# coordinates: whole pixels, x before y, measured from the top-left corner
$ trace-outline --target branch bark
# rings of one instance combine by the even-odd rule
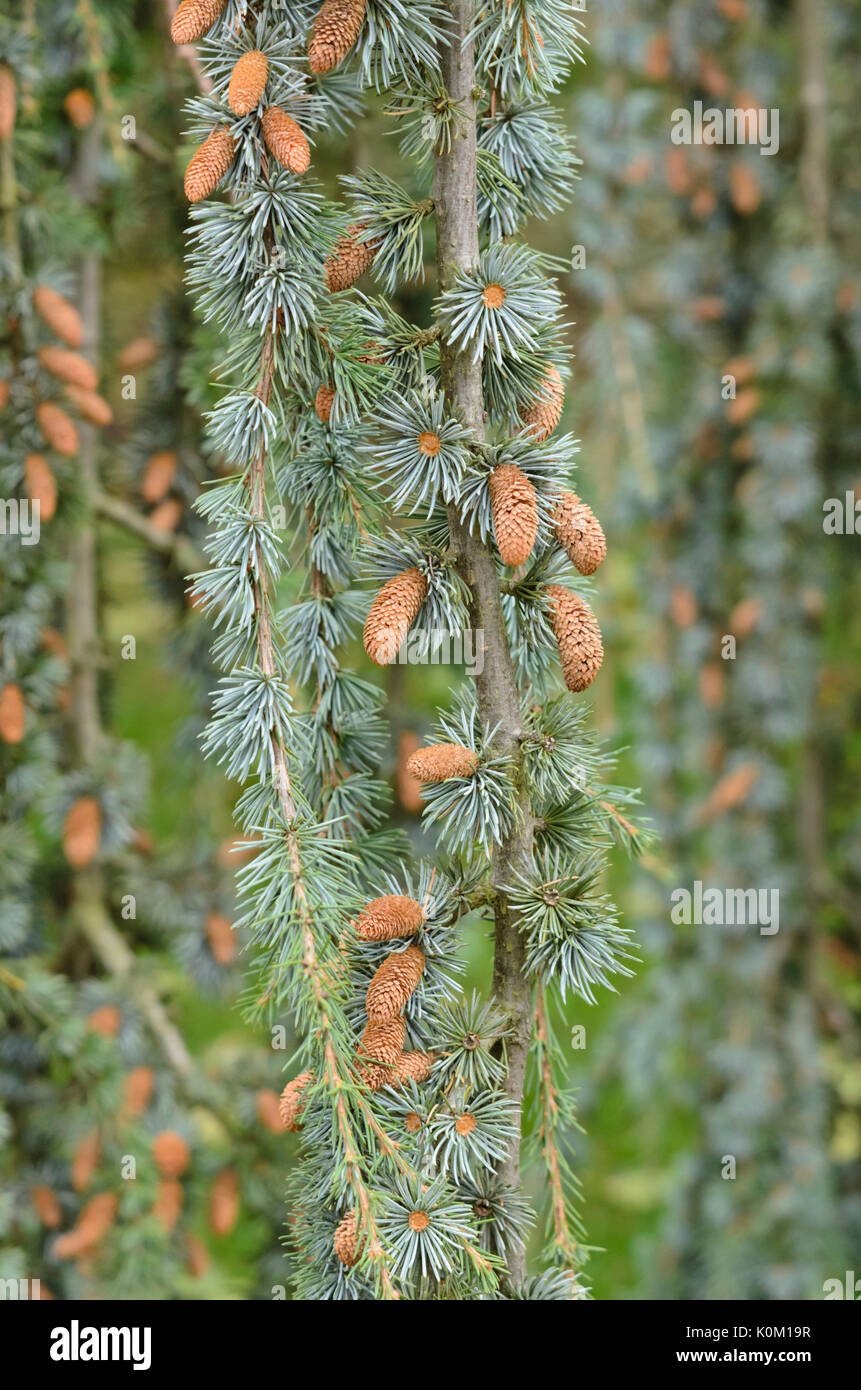
[[[532,860],[533,815],[522,782],[522,726],[521,704],[504,621],[500,580],[494,555],[462,525],[454,507],[449,507],[449,523],[459,571],[470,589],[470,622],[483,643],[484,662],[481,674],[475,676],[479,711],[484,724],[497,729],[494,738],[498,752],[511,756],[518,793],[516,828],[494,852],[492,864],[495,929],[493,989],[513,1031],[507,1043],[506,1095],[516,1105],[519,1122],[527,1057],[532,1032],[532,990],[526,974],[525,942],[503,888],[516,869],[527,870]],[[441,291],[450,288],[460,270],[474,267],[479,261],[477,202],[474,45],[465,42],[474,16],[473,0],[447,0],[452,23],[451,42],[439,48],[444,82],[460,113],[449,153],[436,154],[433,197],[436,215],[438,279]],[[441,382],[452,410],[483,440],[485,430],[481,364],[472,362],[471,351],[455,351],[442,343],[441,348]],[[516,1138],[498,1171],[505,1182],[520,1186],[520,1138]],[[525,1252],[518,1248],[508,1258],[510,1280],[518,1283],[525,1275]]]

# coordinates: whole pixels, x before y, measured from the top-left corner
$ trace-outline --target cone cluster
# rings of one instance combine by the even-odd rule
[[[398,1015],[417,986],[425,966],[425,955],[416,945],[411,945],[402,952],[394,952],[381,963],[370,982],[366,997],[366,1008],[370,1022],[381,1023],[393,1019]]]
[[[364,941],[380,941],[401,938],[413,935],[426,921],[426,913],[421,904],[410,897],[399,895],[384,895],[374,899],[363,907],[354,924],[357,933]]]
[[[307,139],[297,122],[279,107],[271,104],[263,111],[261,122],[264,139],[268,149],[279,163],[295,174],[305,174],[310,164],[310,147]]]
[[[384,666],[394,662],[400,647],[428,594],[428,582],[418,569],[413,567],[399,573],[384,584],[372,603],[364,629],[364,645],[367,655],[375,665]]]
[[[591,575],[596,571],[607,555],[606,541],[602,527],[592,511],[573,491],[562,491],[553,516],[553,529],[557,540],[579,572],[584,575]]]
[[[479,757],[474,751],[462,745],[450,743],[442,743],[417,750],[408,760],[407,769],[422,783],[441,783],[454,778],[464,778],[473,776],[479,765]]]
[[[380,243],[375,240],[358,240],[365,228],[365,224],[355,223],[349,226],[337,242],[325,264],[325,275],[327,288],[333,293],[349,289],[371,266]]]
[[[550,604],[550,617],[558,648],[563,675],[567,688],[574,692],[584,691],[592,682],[600,669],[603,658],[603,647],[600,630],[590,609],[583,599],[563,585],[547,585],[546,594]]]
[[[496,542],[503,563],[513,566],[523,564],[528,558],[534,546],[538,527],[538,512],[535,488],[523,472],[513,464],[501,464],[490,473],[489,484],[491,506]]]
[[[324,0],[324,4],[313,21],[309,49],[309,66],[312,73],[318,74],[326,73],[339,66],[359,37],[365,15],[366,0]]]
[[[173,42],[178,45],[184,45],[194,43],[205,35],[225,9],[226,0],[182,0],[172,21],[170,32]]]
[[[528,433],[539,442],[546,440],[559,424],[564,402],[564,388],[558,371],[552,364],[548,364],[547,373],[534,400],[519,411],[520,417],[524,427],[524,433]]]

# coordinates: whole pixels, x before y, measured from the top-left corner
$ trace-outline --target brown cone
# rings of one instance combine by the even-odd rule
[[[174,479],[178,462],[176,452],[163,450],[153,454],[146,463],[141,479],[140,491],[145,501],[154,503],[162,499],[168,491]]]
[[[151,365],[156,359],[158,355],[158,344],[153,338],[146,336],[141,336],[131,340],[118,355],[118,364],[123,371],[133,372]]]
[[[76,349],[80,348],[83,340],[83,325],[79,314],[72,304],[49,286],[37,286],[33,293],[33,306],[35,311],[42,319],[52,332],[70,347]]]
[[[279,163],[295,174],[305,174],[310,163],[310,146],[305,134],[295,120],[275,104],[265,107],[261,122],[265,143],[272,154]]]
[[[261,1123],[270,1133],[281,1134],[285,1129],[280,1110],[280,1097],[276,1091],[264,1088],[258,1091],[255,1100],[255,1107],[257,1116]]]
[[[237,1174],[234,1169],[225,1169],[214,1178],[210,1192],[209,1213],[211,1229],[217,1236],[228,1236],[234,1228],[239,1214],[239,1186]]]
[[[31,1192],[31,1199],[38,1218],[44,1227],[55,1228],[61,1224],[61,1211],[58,1199],[53,1189],[47,1186],[35,1186]]]
[[[82,417],[99,428],[106,428],[113,422],[113,412],[107,401],[97,392],[83,389],[72,385],[66,385],[66,394],[75,406]]]
[[[358,39],[365,16],[366,0],[324,0],[324,4],[313,22],[309,50],[309,67],[313,73],[318,74],[329,72],[340,64]]]
[[[366,997],[366,1008],[369,1020],[373,1023],[380,1023],[393,1019],[398,1015],[418,984],[425,965],[425,956],[418,947],[411,945],[402,952],[392,953],[381,963],[370,982]]]
[[[546,590],[550,603],[550,616],[558,647],[563,674],[567,688],[575,693],[584,690],[592,683],[600,668],[603,657],[603,646],[600,631],[590,608],[578,595],[561,585],[549,585]]]
[[[398,743],[397,769],[396,771],[398,796],[402,808],[409,813],[418,814],[422,809],[424,803],[418,782],[409,769],[409,760],[413,753],[419,750],[420,744],[417,734],[411,730],[404,730],[399,734]]]
[[[185,1139],[174,1131],[165,1130],[156,1135],[152,1145],[154,1161],[163,1177],[175,1179],[180,1177],[191,1161],[191,1152]]]
[[[538,526],[538,512],[535,489],[527,477],[514,464],[501,464],[490,473],[489,486],[495,536],[502,563],[513,566],[521,565],[528,559],[535,542]]]
[[[68,862],[74,868],[79,869],[87,866],[95,856],[99,846],[101,836],[102,814],[99,802],[94,797],[81,797],[73,803],[66,815],[63,827],[63,849]]]
[[[463,745],[444,743],[420,749],[411,756],[408,763],[409,770],[420,781],[426,783],[440,783],[453,778],[464,778],[474,776],[479,764],[478,754]]]
[[[40,510],[40,521],[47,522],[55,516],[57,501],[57,484],[53,473],[44,457],[40,454],[31,454],[24,460],[24,483],[27,494],[31,502],[38,502]]]
[[[165,1232],[170,1233],[174,1228],[182,1211],[184,1196],[183,1188],[181,1183],[172,1179],[163,1179],[159,1184],[155,1201],[152,1208],[151,1214],[161,1225]]]
[[[406,937],[414,934],[424,923],[426,915],[422,905],[410,897],[399,895],[384,895],[371,901],[363,907],[354,924],[357,933],[364,941],[381,941]]]
[[[63,409],[52,402],[43,402],[36,406],[36,419],[39,429],[48,445],[64,457],[73,457],[78,453],[79,443],[78,432],[73,422]]]
[[[221,965],[226,965],[234,960],[236,953],[236,939],[230,920],[222,914],[213,912],[207,916],[205,927],[206,934],[210,949],[214,959]]]
[[[194,43],[205,35],[223,11],[227,0],[182,0],[172,21],[170,32],[173,42],[178,45]]]
[[[115,1005],[105,1005],[93,1011],[87,1018],[87,1030],[109,1039],[115,1038],[119,1031],[122,1021],[121,1011]]]
[[[418,1082],[422,1082],[428,1079],[437,1054],[421,1051],[403,1052],[399,1061],[394,1084],[400,1085],[412,1080]]]
[[[332,292],[338,292],[350,288],[372,264],[379,245],[379,241],[371,240],[360,241],[358,238],[364,228],[363,223],[354,223],[349,226],[336,244],[325,264],[325,275],[327,288]]]
[[[92,93],[85,88],[77,88],[68,92],[63,102],[63,107],[70,122],[76,129],[83,130],[88,128],[92,122],[95,115],[96,106]]]
[[[393,663],[411,625],[415,620],[428,593],[428,582],[417,568],[410,568],[396,575],[385,583],[372,603],[364,629],[364,644],[366,653],[375,665],[384,666]]]
[[[0,690],[0,737],[6,743],[17,744],[23,739],[26,728],[26,708],[22,692],[16,684],[10,682]]]
[[[12,134],[15,126],[16,108],[16,85],[14,73],[10,67],[5,63],[0,66],[0,141],[6,141]]]
[[[376,1061],[394,1066],[402,1054],[405,1036],[406,1024],[402,1016],[397,1016],[381,1023],[369,1023],[364,1030],[358,1046],[358,1054],[361,1061]]]
[[[101,1156],[101,1143],[98,1129],[93,1129],[82,1138],[76,1146],[71,1167],[71,1182],[75,1191],[82,1192],[86,1190],[99,1164]]]
[[[40,348],[37,354],[38,360],[44,368],[55,376],[67,383],[87,391],[94,391],[98,384],[98,376],[93,366],[78,353],[52,345]]]
[[[8,403],[10,396],[10,389],[8,380],[2,379],[4,380],[0,380],[0,410],[3,410]]]
[[[126,1077],[123,1090],[123,1101],[121,1115],[123,1119],[139,1118],[146,1110],[153,1092],[155,1077],[151,1067],[143,1065],[132,1069]]]
[[[559,423],[564,405],[564,390],[561,378],[555,366],[548,364],[547,374],[543,381],[541,390],[530,404],[521,408],[519,414],[524,426],[524,432],[539,441],[547,439]]]
[[[95,1247],[110,1228],[115,1218],[119,1200],[114,1193],[102,1193],[92,1198],[82,1209],[77,1222],[71,1231],[58,1238],[53,1247],[53,1254],[59,1258],[74,1258],[87,1253]]]
[[[562,491],[553,516],[554,534],[572,562],[581,574],[590,575],[595,572],[605,558],[607,549],[603,529],[592,511],[573,491]]]
[[[321,384],[317,391],[315,398],[315,410],[318,417],[322,422],[328,424],[335,397],[335,392],[328,384]]]
[[[298,1075],[284,1087],[280,1099],[280,1114],[284,1128],[290,1132],[299,1132],[302,1127],[302,1114],[305,1106],[302,1100],[302,1093],[313,1080],[313,1074],[309,1071],[304,1071]]]
[[[192,157],[186,171],[184,186],[189,202],[196,203],[208,197],[217,187],[226,174],[232,161],[235,150],[233,138],[222,125],[214,129]]]
[[[169,531],[174,531],[182,520],[183,505],[180,499],[175,497],[167,497],[153,511],[148,518],[151,525],[160,530]]]
[[[234,66],[229,83],[227,101],[232,112],[238,116],[244,116],[255,110],[262,98],[268,79],[268,60],[262,51],[256,49],[244,52]]]
[[[358,1259],[357,1244],[356,1216],[355,1211],[351,1209],[343,1218],[334,1232],[333,1243],[334,1253],[342,1264],[347,1267],[352,1267]]]

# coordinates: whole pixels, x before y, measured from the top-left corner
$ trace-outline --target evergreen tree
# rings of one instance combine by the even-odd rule
[[[566,1058],[547,1002],[573,993],[586,1000],[631,968],[631,941],[601,883],[606,855],[615,842],[636,851],[644,839],[624,813],[634,794],[606,784],[614,759],[591,731],[582,698],[602,664],[601,635],[587,599],[606,548],[599,521],[571,488],[577,441],[558,432],[568,368],[555,261],[517,238],[526,218],[558,208],[576,162],[550,101],[584,48],[577,14],[556,0],[490,4],[332,0],[284,5],[268,0],[182,0],[171,30],[176,43],[197,42],[207,91],[188,106],[197,147],[184,177],[191,213],[189,278],[205,321],[216,324],[226,344],[216,373],[224,389],[209,417],[210,445],[232,471],[202,494],[210,567],[194,576],[194,600],[217,625],[213,656],[222,670],[203,746],[243,788],[236,817],[253,856],[238,874],[243,927],[256,943],[252,1014],[295,1017],[304,1037],[281,1103],[287,1128],[301,1132],[301,1159],[290,1180],[289,1237],[296,1294],[304,1298],[566,1298],[584,1296],[583,1252],[569,1148],[574,1109],[561,1090]],[[438,853],[417,864],[401,834],[385,828],[389,790],[378,774],[386,738],[379,688],[344,664],[344,651],[361,625],[366,655],[377,667],[428,654],[470,629],[481,641],[479,668],[440,719],[436,743],[411,755]],[[344,132],[376,91],[400,134],[404,184],[373,168],[343,175],[344,203],[326,197],[312,171],[312,141]],[[524,1250],[531,1215],[520,1181],[524,1087],[548,1182],[545,1270],[527,1277]],[[459,942],[471,916],[494,923],[492,997],[463,996]],[[426,234],[436,239],[436,297],[429,323],[399,313],[398,290],[425,273]],[[306,596],[282,610],[278,580],[298,563],[306,570]],[[356,288],[367,272],[382,293]]]

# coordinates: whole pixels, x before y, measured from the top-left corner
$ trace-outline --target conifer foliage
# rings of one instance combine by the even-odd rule
[[[208,524],[208,569],[193,576],[194,602],[212,616],[220,677],[203,746],[243,788],[235,815],[254,852],[239,872],[242,923],[256,945],[253,1012],[295,1017],[304,1037],[281,1099],[281,1120],[300,1137],[301,1157],[289,1180],[288,1244],[297,1296],[310,1299],[567,1298],[585,1295],[573,1179],[558,1130],[573,1119],[563,1088],[566,1056],[547,1023],[556,996],[572,990],[591,1003],[594,987],[629,971],[629,938],[600,887],[603,858],[614,839],[636,848],[639,834],[618,812],[634,795],[603,784],[612,759],[590,732],[580,696],[600,669],[602,639],[578,574],[596,571],[606,548],[599,523],[570,490],[577,441],[558,433],[568,366],[553,262],[516,238],[525,216],[559,205],[541,191],[569,183],[576,160],[548,102],[582,49],[577,13],[557,0],[494,1],[480,10],[461,0],[337,0],[285,6],[272,0],[183,1],[173,37],[197,37],[210,92],[190,102],[190,279],[200,311],[222,332],[224,391],[210,417],[210,442],[227,467],[198,503]],[[483,644],[483,671],[456,692],[431,745],[410,759],[439,848],[435,862],[417,862],[402,833],[385,827],[390,790],[379,774],[387,740],[378,687],[346,664],[345,649],[363,627],[365,652],[373,666],[389,666],[404,648],[428,651],[471,626]],[[402,146],[408,188],[371,169],[343,176],[344,202],[327,199],[313,170],[314,140],[342,133],[371,92],[383,92]],[[524,1246],[535,1217],[520,1188],[522,1129],[538,1138],[550,1196],[543,1266],[558,1265],[558,1275],[527,1279]],[[495,923],[494,1000],[463,995],[461,941],[475,913]],[[395,308],[397,288],[425,274],[424,229],[436,218],[437,296],[430,324],[408,323]],[[307,592],[286,609],[279,605],[279,579],[302,562]]]

